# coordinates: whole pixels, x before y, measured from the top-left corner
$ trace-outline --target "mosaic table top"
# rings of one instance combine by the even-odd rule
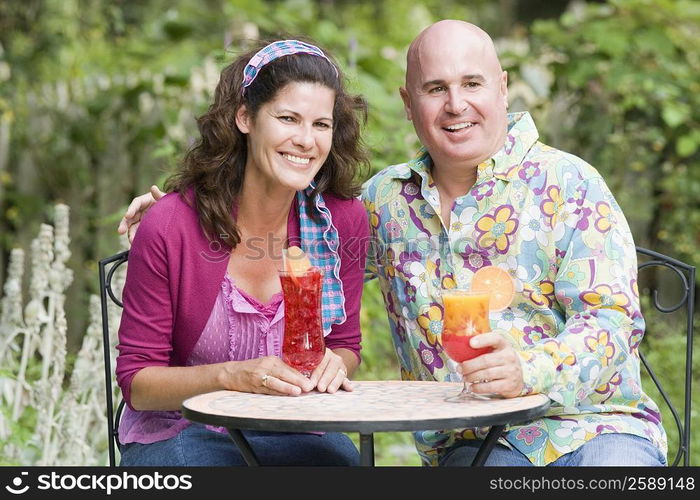
[[[354,392],[339,391],[333,394],[313,392],[294,397],[245,393],[233,391],[219,391],[195,396],[183,402],[183,415],[192,421],[244,429],[291,431],[356,431],[361,432],[415,430],[508,424],[535,418],[545,413],[550,400],[542,394],[508,399],[493,399],[488,401],[448,402],[444,398],[458,394],[463,384],[456,382],[380,381],[353,381]]]

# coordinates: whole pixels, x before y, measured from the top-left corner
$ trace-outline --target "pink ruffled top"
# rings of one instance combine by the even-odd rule
[[[268,303],[264,304],[237,287],[233,279],[226,273],[207,324],[185,364],[191,366],[232,361],[239,361],[272,355],[280,357],[284,328],[284,305],[282,292],[273,295]],[[146,444],[168,439],[176,435],[191,423],[181,415],[180,411],[133,411],[126,405],[120,424],[120,442],[125,443],[136,442]],[[210,427],[211,429],[226,432],[223,428]]]

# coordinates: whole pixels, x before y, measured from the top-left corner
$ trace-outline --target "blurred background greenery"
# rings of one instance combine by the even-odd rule
[[[370,117],[364,137],[372,153],[372,171],[406,160],[418,146],[398,95],[405,67],[405,51],[412,38],[430,23],[443,18],[465,19],[480,25],[492,35],[509,75],[511,110],[531,110],[544,142],[582,157],[601,171],[629,219],[637,244],[700,265],[700,2],[688,0],[477,0],[363,1],[329,0],[0,0],[0,286],[4,278],[11,248],[28,248],[41,223],[50,219],[55,202],[71,205],[71,267],[76,273],[67,301],[69,353],[75,354],[86,329],[88,295],[97,291],[97,261],[120,250],[116,226],[128,202],[154,182],[161,185],[195,135],[195,117],[204,111],[221,68],[254,38],[303,33],[330,49],[345,70],[350,86],[370,101]],[[368,283],[363,300],[363,361],[358,379],[399,378],[384,309],[376,284]],[[678,371],[684,359],[678,347],[682,324],[659,323],[650,311],[646,349],[674,382],[672,395],[682,405]],[[408,433],[377,436],[378,464],[418,464]],[[700,464],[700,453],[694,452],[693,464]]]

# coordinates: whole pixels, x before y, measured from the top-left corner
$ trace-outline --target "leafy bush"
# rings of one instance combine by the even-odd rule
[[[537,2],[476,0],[468,2],[449,0],[350,2],[343,0],[214,0],[204,3],[187,0],[152,0],[148,2],[87,2],[83,0],[30,0],[26,2],[0,2],[0,245],[0,282],[4,281],[10,248],[27,248],[56,201],[69,200],[73,208],[70,268],[76,273],[66,298],[69,355],[78,353],[88,322],[88,297],[96,288],[96,262],[119,249],[115,228],[127,201],[167,175],[195,133],[194,118],[204,110],[220,68],[252,38],[304,33],[334,51],[353,88],[367,96],[371,112],[364,136],[371,150],[373,171],[408,159],[418,145],[397,93],[405,68],[404,54],[409,41],[425,26],[441,18],[461,18],[483,25],[493,35],[510,76],[512,110],[525,107],[533,113],[545,142],[583,157],[602,172],[629,219],[638,243],[700,266],[700,82],[700,3],[688,0],[611,0],[607,2]],[[363,298],[363,362],[357,376],[363,379],[396,379],[399,372],[377,283],[368,283]],[[680,358],[672,328],[651,322],[647,351],[664,376],[675,377]],[[414,463],[418,456],[404,453],[413,445],[407,432],[377,436],[378,463]],[[13,436],[20,440],[36,425],[28,413]],[[559,19],[528,21],[542,14],[550,15],[566,3],[572,7]]]
[[[558,20],[536,21],[532,26],[529,50],[513,56],[514,71],[538,92],[530,102],[545,140],[552,145],[581,156],[601,171],[624,210],[639,244],[700,266],[700,99],[700,44],[700,4],[694,1],[646,0],[611,0],[604,4],[582,4],[566,13]]]

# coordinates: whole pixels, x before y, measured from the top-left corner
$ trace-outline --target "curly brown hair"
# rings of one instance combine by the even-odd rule
[[[243,184],[247,154],[246,136],[235,126],[236,111],[244,104],[254,120],[262,105],[274,99],[281,90],[290,83],[299,82],[319,83],[335,92],[332,145],[327,159],[314,178],[316,186],[312,196],[327,192],[345,200],[359,195],[362,172],[369,164],[367,152],[361,139],[360,129],[367,119],[367,103],[363,97],[349,94],[345,89],[343,75],[338,65],[318,56],[302,53],[286,55],[272,61],[261,68],[252,84],[243,91],[242,85],[244,69],[251,57],[270,42],[266,40],[240,56],[223,70],[216,88],[213,102],[208,109],[197,121],[201,136],[186,154],[179,170],[166,181],[166,191],[176,191],[189,203],[187,192],[192,187],[201,226],[210,239],[219,241],[233,248],[240,243],[240,234],[232,214],[232,208]],[[324,53],[330,58],[330,54],[323,48]]]

